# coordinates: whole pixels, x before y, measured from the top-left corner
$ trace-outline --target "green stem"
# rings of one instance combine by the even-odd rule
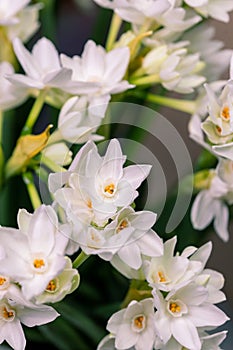
[[[23,180],[27,188],[28,193],[34,210],[41,206],[42,204],[42,203],[35,185],[34,182],[33,176],[31,172],[25,172],[27,173],[23,173],[22,178],[23,176]]]
[[[74,261],[73,264],[73,268],[77,268],[76,269],[80,267],[89,257],[89,256],[91,256],[86,254],[82,251]]]
[[[31,133],[34,126],[38,118],[44,104],[47,92],[47,89],[43,89],[45,90],[41,90],[38,96],[35,101],[33,106],[26,121],[25,125],[21,133],[21,135],[26,135]]]
[[[4,118],[3,113],[0,109],[0,144],[2,144],[3,132],[3,120]]]
[[[158,74],[152,74],[154,75],[142,76],[144,77],[134,78],[130,79],[130,83],[138,86],[143,85],[149,85],[153,84],[158,83],[160,82],[160,78]]]
[[[41,162],[47,167],[54,172],[63,172],[67,171],[66,169],[60,166],[54,162],[49,158],[43,155],[41,158]]]
[[[120,28],[122,23],[122,20],[115,12],[112,17],[112,18],[108,35],[106,43],[106,50],[109,51],[112,49],[115,42]]]
[[[172,108],[176,110],[177,110],[191,114],[195,113],[196,108],[196,104],[195,101],[186,100],[182,100],[174,98],[170,98],[162,96],[151,94],[150,93],[146,95],[146,101],[151,102],[164,106]]]

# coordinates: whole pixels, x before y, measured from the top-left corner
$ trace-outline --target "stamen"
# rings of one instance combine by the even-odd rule
[[[33,263],[34,267],[37,269],[41,268],[46,265],[45,264],[45,263],[43,259],[35,259]]]
[[[8,311],[6,307],[4,307],[2,311],[2,314],[5,319],[9,319],[13,317],[14,317],[14,312],[12,311]]]
[[[171,304],[170,302],[169,308],[172,313],[179,313],[181,310],[181,308],[177,303],[173,302]]]
[[[92,209],[92,202],[89,198],[87,201],[87,207],[90,209]]]
[[[55,280],[51,280],[48,284],[46,288],[46,291],[53,292],[56,290],[57,286],[56,281]]]
[[[160,283],[166,282],[166,279],[163,273],[164,272],[159,271],[158,274],[159,278],[159,282],[162,282]]]
[[[118,226],[116,232],[118,233],[122,230],[128,227],[129,226],[129,222],[125,219],[123,219]]]
[[[139,316],[134,319],[134,326],[140,330],[144,327],[145,317],[142,315]]]
[[[106,192],[110,194],[111,196],[114,192],[115,190],[115,186],[112,182],[111,184],[107,185],[104,189],[105,194]]]
[[[0,286],[1,286],[6,282],[6,278],[2,277],[0,277]]]
[[[219,134],[223,133],[222,132],[222,130],[220,126],[216,125],[216,129]]]
[[[223,108],[221,112],[221,116],[225,121],[229,121],[230,119],[230,108],[227,106],[223,107]]]

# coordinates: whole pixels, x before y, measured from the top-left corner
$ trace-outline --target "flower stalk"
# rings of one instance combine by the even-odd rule
[[[78,269],[89,257],[90,256],[86,254],[82,251],[74,261],[73,264],[73,268],[74,268]]]
[[[108,35],[106,43],[106,50],[109,51],[113,48],[115,42],[120,28],[122,23],[122,20],[115,12],[112,17],[112,18]]]
[[[44,103],[47,93],[47,89],[44,89],[43,91],[42,89],[35,101],[33,106],[31,110],[21,133],[21,135],[26,135],[31,133],[35,123],[37,123],[36,122],[43,107]]]
[[[27,188],[27,189],[31,202],[34,209],[35,210],[41,206],[42,204],[41,200],[35,185],[32,173],[30,172],[26,172],[22,174],[23,180]]]

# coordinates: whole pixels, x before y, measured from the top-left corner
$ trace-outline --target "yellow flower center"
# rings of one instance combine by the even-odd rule
[[[117,228],[117,231],[116,232],[118,233],[122,230],[128,227],[129,225],[128,221],[125,219],[123,219],[120,223]]]
[[[134,323],[133,321],[135,327],[140,330],[144,327],[145,319],[146,318],[142,315],[139,316],[134,319]]]
[[[45,266],[45,263],[43,259],[35,259],[33,263],[34,267],[37,269],[39,269]]]
[[[163,272],[160,271],[158,272],[159,282],[163,282],[161,283],[166,282],[166,279],[163,273]]]
[[[14,318],[14,311],[10,310],[9,312],[5,306],[2,311],[2,314],[3,318],[8,319],[12,318],[13,316]]]
[[[216,125],[216,130],[218,134],[221,134],[222,132],[222,130],[220,126]]]
[[[92,209],[92,202],[89,198],[87,201],[87,207],[90,209]]]
[[[105,185],[104,192],[109,194],[112,195],[114,193],[115,189],[115,185],[112,183],[110,184],[106,186]]]
[[[2,277],[0,277],[0,286],[1,286],[6,282],[6,278]]]
[[[50,292],[54,292],[56,290],[57,286],[56,281],[55,280],[51,280],[48,284],[46,288],[46,291]]]
[[[169,306],[170,311],[173,313],[179,313],[181,311],[181,307],[176,303],[175,302],[171,302]]]
[[[227,106],[223,107],[223,108],[221,112],[221,116],[223,120],[228,121],[230,120],[230,108]]]

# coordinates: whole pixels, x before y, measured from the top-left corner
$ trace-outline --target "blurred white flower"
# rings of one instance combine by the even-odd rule
[[[99,97],[93,97],[89,98],[86,96],[78,97],[76,96],[69,99],[63,106],[58,117],[58,127],[52,135],[50,136],[49,143],[53,143],[55,141],[64,140],[70,143],[74,143],[79,144],[87,142],[89,140],[99,141],[104,137],[95,134],[96,131],[101,124],[102,121],[105,116],[106,111],[110,97],[109,95],[104,95]]]
[[[59,143],[50,144],[50,143],[41,151],[42,157],[45,156],[48,158],[52,159],[53,162],[59,165],[64,166],[69,165],[72,161],[72,151],[70,151],[70,150],[64,142],[57,142]]]
[[[93,0],[100,6],[112,9],[125,21],[139,25],[142,25],[146,21],[155,19],[156,21],[156,17],[160,15],[169,9],[171,5],[168,0],[136,0],[138,1],[130,0],[112,0],[114,1],[106,0]]]
[[[172,50],[168,45],[162,45],[153,49],[145,56],[143,60],[142,67],[148,75],[157,75],[157,81],[155,76],[155,82],[160,82],[167,90],[175,91],[181,93],[189,93],[193,92],[195,88],[202,84],[205,80],[205,76],[199,75],[199,69],[201,62],[199,59],[199,54],[188,55],[186,48],[180,48]],[[137,82],[135,79],[135,85]]]
[[[209,180],[209,184],[207,188],[199,192],[194,201],[191,212],[191,220],[194,227],[199,230],[202,230],[208,226],[213,221],[214,228],[216,232],[222,240],[226,241],[229,239],[228,224],[229,216],[229,212],[227,204],[231,205],[233,202],[233,187],[232,176],[233,168],[232,166],[233,162],[229,160],[220,159],[218,166],[215,172],[213,172]]]
[[[96,45],[94,41],[89,40],[85,46],[81,57],[77,56],[71,58],[63,54],[61,56],[61,60],[63,67],[72,70],[72,83],[65,89],[72,94],[79,94],[80,88],[77,89],[77,84],[96,84],[96,88],[94,94],[99,96],[109,94],[116,94],[134,87],[135,86],[129,84],[126,80],[123,80],[129,63],[130,55],[130,51],[128,47],[123,47],[114,49],[108,52],[100,45]],[[88,94],[92,94],[91,90]]]
[[[39,20],[39,10],[42,8],[42,4],[38,4],[34,5],[28,6],[22,9],[17,15],[17,22],[14,23],[14,25],[11,25],[6,28],[7,33],[8,37],[11,41],[16,37],[20,38],[23,42],[27,42],[36,32],[38,29],[40,25]]]
[[[17,14],[30,3],[30,0],[12,0],[10,4],[8,0],[2,0],[0,6],[0,24],[1,26],[8,25],[12,25],[18,23],[18,21]]]
[[[215,36],[216,31],[215,27],[208,25],[204,22],[199,25],[193,28],[188,31],[182,36],[182,40],[188,40],[189,44],[188,49],[189,53],[194,53],[198,52],[200,55],[200,59],[205,62],[205,66],[202,72],[207,79],[208,83],[211,82],[215,82],[220,79],[223,73],[228,69],[233,51],[229,49],[223,49],[224,45],[224,42],[216,39]]]
[[[26,88],[20,88],[9,82],[7,78],[8,77],[14,74],[14,69],[12,65],[10,63],[6,62],[2,62],[1,64],[0,62],[0,110],[4,111],[5,110],[13,108],[19,105],[25,101],[28,96],[28,89]]]
[[[113,314],[109,320],[107,326],[107,330],[115,336],[115,345],[116,349],[127,350],[132,347],[135,347],[135,350],[152,350],[153,348],[156,333],[155,332],[154,314],[153,299],[145,299],[139,302],[134,300],[130,302],[127,308],[124,309]]]
[[[211,17],[217,20],[224,22],[229,22],[230,18],[228,12],[232,11],[233,9],[233,4],[231,1],[227,0],[184,0],[186,4],[192,7],[199,13],[203,16],[206,17]]]

